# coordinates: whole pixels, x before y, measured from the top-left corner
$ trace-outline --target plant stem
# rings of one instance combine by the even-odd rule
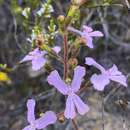
[[[77,122],[73,119],[72,120],[73,125],[75,129],[76,130],[78,130]]]
[[[68,47],[67,38],[67,34],[64,34],[64,77],[63,77],[65,81],[68,75]]]
[[[105,92],[101,93],[102,103],[102,130],[105,130],[104,119],[104,93]]]
[[[82,85],[80,89],[76,94],[78,95],[83,92],[86,90],[84,89],[87,89],[89,87],[90,81],[89,81],[83,85],[83,88]]]

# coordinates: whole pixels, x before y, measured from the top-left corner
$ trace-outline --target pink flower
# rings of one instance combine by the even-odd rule
[[[35,119],[35,113],[34,115],[35,109],[35,100],[31,99],[30,98],[27,102],[27,109],[28,107],[27,115],[27,119],[30,124],[31,125],[26,126],[23,130],[31,130],[42,129],[49,125],[50,124],[54,124],[56,122],[57,118],[54,112],[50,111],[48,111],[41,117],[37,119]]]
[[[76,111],[82,115],[84,115],[87,111],[88,113],[89,108],[81,99],[76,93],[80,88],[82,80],[83,76],[84,78],[85,72],[85,68],[80,66],[77,66],[74,70],[74,77],[71,84],[67,84],[60,78],[59,73],[55,70],[51,72],[47,79],[47,80],[49,84],[54,86],[58,91],[64,95],[68,95],[66,103],[66,106],[64,114],[67,119],[73,119],[76,115]]]
[[[103,33],[99,31],[92,31],[94,30],[90,27],[85,25],[83,27],[83,31],[80,31],[72,27],[68,27],[68,30],[74,32],[78,34],[82,37],[86,44],[89,48],[93,48],[93,37],[103,37]]]
[[[110,69],[106,70],[92,58],[91,57],[87,57],[85,58],[86,62],[84,62],[88,65],[93,66],[100,70],[101,72],[101,74],[96,74],[92,75],[91,79],[90,79],[95,89],[100,90],[98,91],[103,91],[106,85],[108,85],[110,82],[110,80],[117,82],[125,86],[126,87],[127,87],[126,78],[118,69],[116,65],[113,65]]]

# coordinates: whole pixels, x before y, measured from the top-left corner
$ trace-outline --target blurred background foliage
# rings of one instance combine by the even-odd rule
[[[31,68],[30,63],[23,64],[19,64],[19,61],[36,45],[30,43],[30,39],[34,44],[33,37],[35,35],[37,36],[43,33],[45,41],[49,46],[58,45],[62,46],[62,37],[60,36],[58,28],[60,25],[57,21],[59,15],[66,15],[69,10],[71,2],[70,0],[6,0],[0,0],[0,130],[21,130],[26,123],[26,109],[25,102],[29,97],[33,97],[38,101],[37,111],[36,109],[37,115],[49,109],[55,110],[57,112],[64,109],[64,98],[51,87],[47,85],[46,78],[49,72],[43,69],[35,73]],[[94,39],[95,48],[91,51],[86,47],[81,47],[79,57],[78,55],[79,64],[83,64],[85,56],[92,56],[108,69],[114,62],[128,78],[128,82],[129,84],[130,70],[130,12],[125,0],[86,0],[88,1],[75,12],[72,25],[80,30],[84,24],[91,26],[95,29],[102,31],[105,35],[105,37],[101,39]],[[115,129],[116,130],[128,130],[129,126],[130,112],[130,87],[127,90],[111,82],[111,86],[107,88],[104,93],[105,107],[105,117],[104,117],[106,129],[105,130]],[[99,130],[102,126],[101,98],[100,93],[94,91],[92,87],[89,87],[81,96],[88,102],[92,110],[84,117],[78,117],[79,128],[85,130]],[[73,129],[68,121],[66,121],[62,124],[58,123],[54,126],[48,128],[50,129],[62,129],[69,130]],[[59,62],[48,56],[49,64],[60,71],[62,75],[63,66],[61,66]],[[127,104],[125,110],[118,102],[119,99]],[[69,42],[73,43],[75,37],[71,33],[69,36]],[[90,67],[86,66],[87,74],[91,75],[93,71]]]

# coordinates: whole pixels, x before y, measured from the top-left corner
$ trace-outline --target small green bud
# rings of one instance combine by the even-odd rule
[[[65,19],[65,16],[63,15],[59,15],[57,19],[59,22],[59,23],[63,23]]]
[[[44,43],[41,47],[42,50],[47,50],[45,51],[51,52],[51,48],[47,45],[45,44]]]
[[[75,58],[70,58],[68,62],[68,63],[71,68],[75,68],[77,66],[78,62],[79,61]]]

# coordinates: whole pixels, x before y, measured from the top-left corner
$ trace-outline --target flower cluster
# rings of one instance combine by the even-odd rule
[[[89,107],[86,102],[85,104],[81,99],[78,94],[79,90],[80,90],[83,79],[86,74],[85,67],[79,65],[74,68],[73,72],[74,72],[73,78],[70,82],[66,82],[62,79],[57,70],[52,71],[47,78],[47,82],[51,85],[55,87],[59,92],[65,96],[67,96],[64,114],[64,117],[68,119],[73,119],[76,117],[77,112],[81,115],[85,114],[89,111]],[[111,80],[121,84],[122,85],[126,87],[127,87],[126,78],[118,69],[116,65],[113,65],[110,69],[106,69],[96,62],[93,58],[89,57],[85,57],[85,64],[90,66],[94,66],[95,67],[101,71],[101,74],[93,74],[90,80],[96,90],[103,91],[105,87],[105,86],[109,84]],[[42,129],[49,125],[49,124],[53,124],[57,121],[57,117],[55,113],[51,111],[47,111],[43,116],[37,119],[35,119],[34,109],[35,105],[35,100],[31,99],[30,98],[27,102],[27,109],[28,107],[27,115],[27,119],[30,124],[22,130],[29,130]],[[49,53],[46,51],[41,50],[38,48],[36,48],[27,55],[21,60],[21,63],[28,61],[32,61],[32,69],[36,71],[40,69],[44,66],[47,61],[48,60],[44,57]],[[89,48],[93,48],[94,46],[92,40],[93,42],[93,37],[102,37],[103,33],[99,31],[94,31],[91,27],[83,25],[83,31],[80,31],[72,27],[68,27],[68,30],[77,34],[80,35],[80,36]],[[61,50],[60,48],[56,46],[57,47],[52,48],[57,54]]]

